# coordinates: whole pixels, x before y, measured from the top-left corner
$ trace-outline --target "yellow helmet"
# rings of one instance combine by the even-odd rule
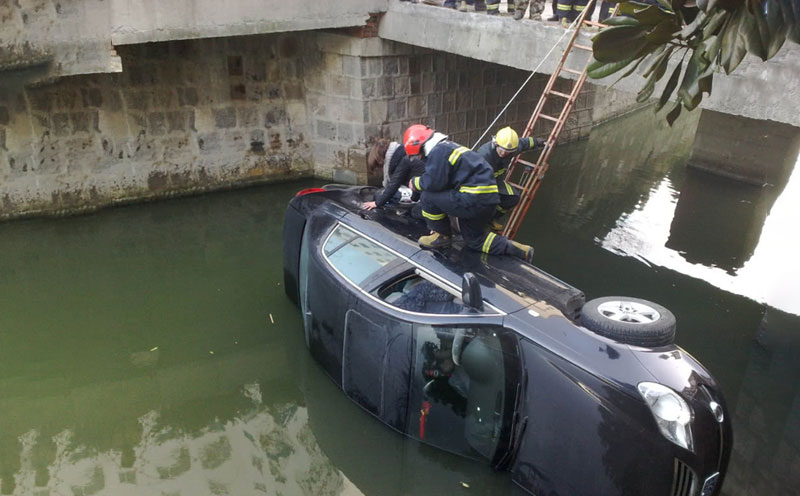
[[[519,141],[518,134],[510,127],[504,127],[498,131],[494,138],[495,144],[506,150],[510,151],[515,150],[518,146]]]

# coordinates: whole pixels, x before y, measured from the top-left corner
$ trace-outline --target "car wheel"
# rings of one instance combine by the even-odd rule
[[[598,334],[626,344],[649,347],[657,347],[672,344],[675,336],[676,320],[672,312],[660,305],[646,300],[636,298],[612,296],[599,298],[591,300],[583,306],[581,317],[581,324],[588,329]]]

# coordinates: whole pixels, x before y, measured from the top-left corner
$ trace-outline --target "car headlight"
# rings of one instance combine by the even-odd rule
[[[693,443],[691,429],[692,412],[684,399],[673,390],[661,384],[649,382],[638,383],[638,389],[652,413],[661,432],[667,439],[680,446],[693,452]]]

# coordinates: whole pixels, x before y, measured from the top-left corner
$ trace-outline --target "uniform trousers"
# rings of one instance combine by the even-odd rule
[[[499,203],[498,196],[493,194],[474,194],[464,193],[454,190],[436,192],[423,192],[421,198],[422,212],[427,224],[428,228],[443,235],[451,235],[451,230],[448,216],[458,217],[462,236],[467,247],[473,250],[495,255],[513,254],[515,249],[507,238],[487,231],[486,226],[492,218]]]

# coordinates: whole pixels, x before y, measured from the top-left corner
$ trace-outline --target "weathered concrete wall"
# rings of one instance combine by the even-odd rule
[[[365,25],[370,13],[383,12],[387,9],[388,0],[337,0],[333,1],[241,0],[230,2],[222,2],[218,0],[171,0],[166,2],[157,0],[112,0],[112,40],[114,45],[181,39],[191,39],[344,27]]]
[[[303,79],[305,53],[315,45],[297,34],[288,34],[147,44],[120,48],[124,73],[68,77],[55,83],[26,89],[18,93],[0,92],[0,217],[73,210],[131,200],[311,173],[312,161]]]
[[[121,70],[120,61],[111,45],[110,30],[111,2],[102,0],[0,0],[0,89],[32,80],[41,80],[60,76],[99,72],[117,72]]]
[[[193,39],[362,26],[366,23],[371,14],[386,11],[388,0],[340,0],[325,3],[301,1],[247,0],[228,2],[204,0],[0,0],[0,89],[32,82],[47,81],[61,76],[121,71],[120,62],[113,46],[172,40]]]
[[[692,154],[688,164],[691,167],[757,185],[785,183],[797,161],[800,148],[800,128],[775,122],[762,121],[705,110],[701,115]]]

